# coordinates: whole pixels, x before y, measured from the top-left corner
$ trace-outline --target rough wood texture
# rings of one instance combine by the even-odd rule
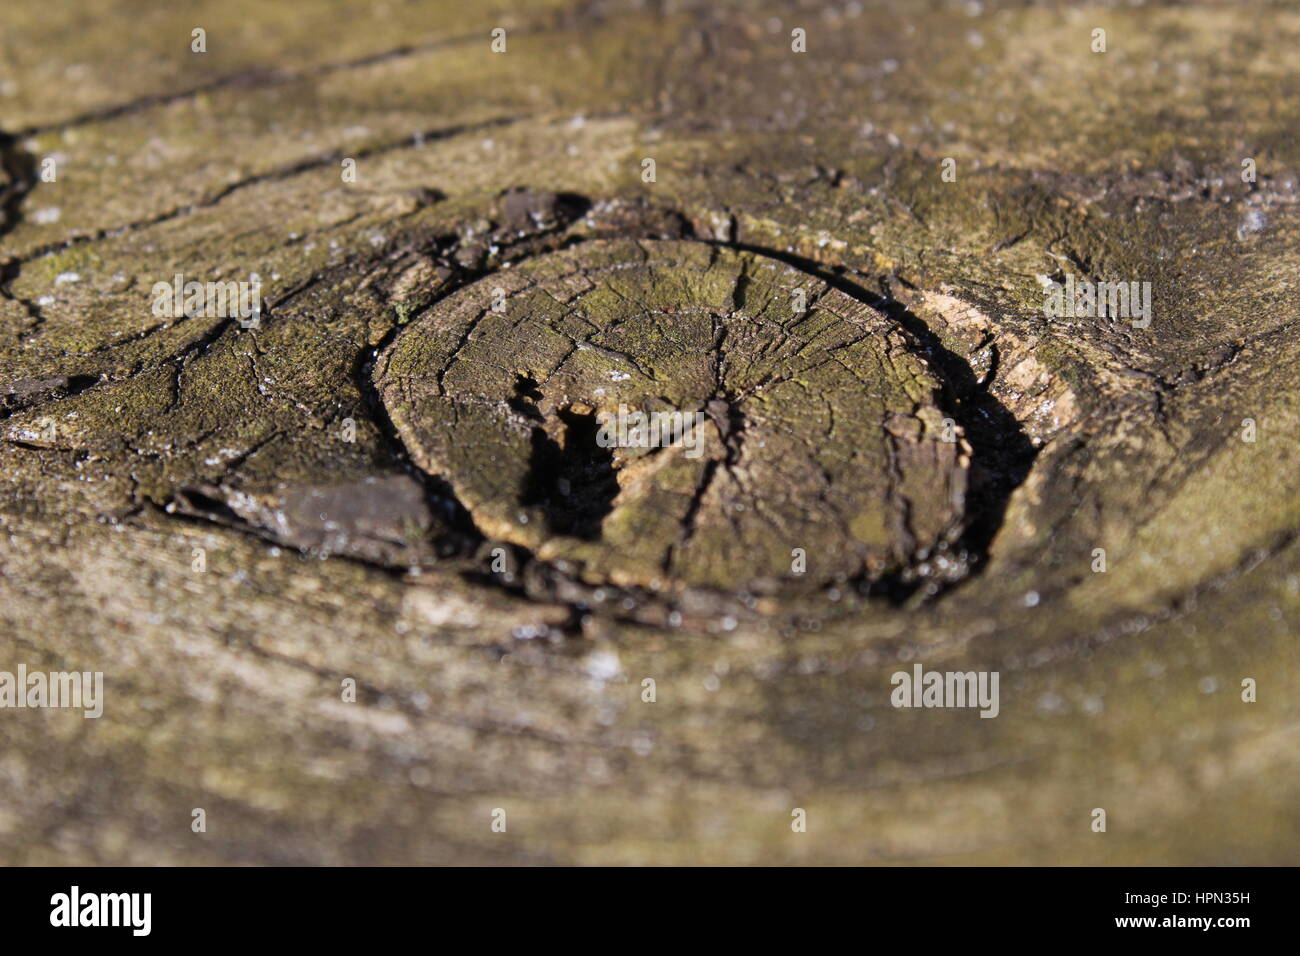
[[[10,0],[0,19],[0,669],[104,671],[105,713],[0,709],[0,861],[9,863],[872,862],[1281,863],[1300,852],[1300,718],[1295,621],[1300,612],[1300,325],[1296,303],[1300,16],[1280,4],[793,4],[759,13],[743,3],[445,3],[145,3],[57,4]],[[598,407],[592,379],[625,372],[629,400],[708,410],[714,457],[684,465],[666,518],[626,461],[597,470],[568,427]],[[929,669],[999,671],[1001,713],[891,707],[891,674],[919,662]],[[1040,276],[1152,282],[1154,320],[1046,317]],[[205,283],[260,276],[264,307],[257,329],[228,316],[157,316],[150,290],[178,274]],[[600,282],[585,325],[553,299],[524,306],[528,281],[550,291],[636,248],[669,264],[622,287]],[[700,316],[673,353],[633,308],[620,341],[618,295]],[[809,291],[808,351],[782,352],[794,313],[747,324],[796,281]],[[782,454],[753,460],[764,411],[732,401],[783,374],[799,380],[767,407]],[[508,328],[473,324],[498,285],[508,292]],[[486,420],[445,431],[441,414],[482,400]],[[551,467],[593,497],[576,511],[544,473]],[[782,580],[776,557],[806,549],[809,577]],[[727,504],[772,509],[727,526]],[[807,833],[791,832],[792,808],[808,811]],[[541,518],[520,531],[517,504]]]
[[[381,358],[375,376],[399,435],[425,473],[444,478],[484,535],[522,546],[546,564],[569,566],[581,580],[671,595],[685,587],[776,593],[796,582],[807,588],[913,565],[960,529],[968,448],[942,438],[941,383],[887,317],[779,261],[696,242],[595,242],[526,262],[508,273],[471,284],[411,324]],[[630,414],[686,414],[680,435],[649,435],[649,420],[627,424]],[[792,573],[792,549],[815,552],[811,566]]]

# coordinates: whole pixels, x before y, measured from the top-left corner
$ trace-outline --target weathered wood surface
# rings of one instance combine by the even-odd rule
[[[793,4],[757,12],[745,3],[333,3],[67,4],[10,0],[0,15],[0,269],[0,667],[105,672],[105,714],[0,709],[0,860],[10,863],[883,862],[1282,863],[1300,852],[1300,738],[1296,622],[1300,612],[1300,325],[1296,298],[1300,15],[1279,4]],[[841,396],[842,375],[819,372],[776,405],[776,424],[837,464],[868,521],[827,528],[805,471],[756,467],[734,448],[730,405],[709,418],[723,477],[688,510],[701,560],[647,571],[673,530],[601,555],[600,536],[542,496],[524,501],[558,526],[525,532],[498,520],[527,476],[516,458],[475,471],[472,442],[446,444],[430,404],[405,407],[394,366],[437,383],[456,302],[564,259],[588,265],[636,240],[790,270],[786,277],[857,307],[875,332],[860,341],[829,319],[818,348],[849,348],[844,375],[863,374],[875,420],[831,422],[818,390]],[[565,316],[540,310],[521,327],[450,344],[494,359],[502,383],[553,370],[572,392],[628,355],[666,364],[669,398],[722,403],[643,333],[625,349],[591,337],[576,366],[549,351]],[[914,665],[1001,673],[1001,714],[891,708],[890,674]],[[1153,322],[1046,318],[1038,275],[1152,282]],[[227,317],[156,317],[150,289],[178,273],[203,282],[260,275],[266,307],[256,330]],[[922,409],[893,439],[923,447],[942,416],[957,422],[964,461],[921,458],[886,481],[880,425],[903,399]],[[637,294],[736,317],[735,276],[687,282],[670,267]],[[756,577],[770,577],[770,549],[806,548],[816,587],[733,589],[752,532]],[[700,344],[700,369],[758,354],[789,371],[775,341]],[[904,499],[931,509],[932,561],[910,528],[871,511]],[[729,531],[724,506],[749,494],[777,516]],[[500,384],[469,366],[453,377],[454,400]],[[562,407],[524,389],[522,397],[551,427]],[[493,535],[509,546],[509,569],[492,571]],[[808,832],[791,832],[793,807],[808,811]],[[1258,680],[1258,702],[1241,701],[1242,679]],[[1107,29],[1107,52],[1089,50],[1093,28]],[[193,28],[206,29],[207,53],[190,52]],[[794,27],[807,29],[807,53],[791,52]],[[507,833],[490,831],[492,809],[507,811]],[[491,51],[493,28],[507,28],[507,52]],[[206,809],[207,833],[191,832],[192,809]]]

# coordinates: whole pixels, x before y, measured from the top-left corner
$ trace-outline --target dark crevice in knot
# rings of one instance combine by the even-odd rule
[[[603,520],[611,511],[619,490],[612,449],[603,447],[598,443],[599,423],[594,412],[582,413],[567,409],[558,412],[557,416],[564,426],[562,443],[556,441],[540,425],[533,430],[529,471],[521,504],[541,510],[551,532],[584,540],[599,540]]]

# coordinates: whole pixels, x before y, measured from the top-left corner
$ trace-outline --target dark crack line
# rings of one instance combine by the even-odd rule
[[[662,562],[662,568],[665,573],[670,573],[678,553],[688,546],[694,535],[699,512],[704,498],[708,493],[718,469],[719,462],[711,459],[704,467],[686,511],[681,521],[681,533],[677,542],[670,546]]]
[[[17,136],[0,131],[0,171],[8,183],[0,197],[0,239],[10,233],[21,220],[21,207],[27,195],[34,189],[37,179],[34,157],[21,148]],[[14,294],[9,288],[10,283],[16,279],[21,267],[18,259],[6,259],[0,262],[0,296],[21,306],[32,321],[27,331],[40,327],[45,321],[44,315],[35,303]]]
[[[253,175],[226,186],[198,201],[137,221],[67,238],[40,247],[13,261],[10,266],[17,268],[85,243],[105,240],[132,233],[189,216],[201,210],[214,207],[233,194],[251,186],[282,181],[339,163],[346,153],[340,149],[282,167]],[[364,159],[408,148],[418,148],[429,143],[484,131],[521,122],[528,117],[509,116],[496,118],[473,124],[462,124],[430,130],[348,153],[350,158]]]
[[[422,44],[407,44],[388,50],[371,53],[336,63],[323,64],[296,71],[289,71],[263,67],[253,67],[220,77],[175,93],[150,94],[128,102],[103,108],[52,124],[29,126],[14,134],[22,138],[61,131],[181,102],[223,89],[248,90],[266,89],[320,78],[336,73],[359,69],[456,46],[485,42],[486,33],[478,32],[447,37]],[[511,37],[528,36],[556,29],[562,21],[562,14],[580,9],[582,4],[553,14],[549,22],[541,21],[510,29]]]

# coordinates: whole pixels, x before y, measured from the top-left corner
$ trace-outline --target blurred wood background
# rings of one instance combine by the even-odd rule
[[[0,669],[104,671],[104,717],[63,710],[0,710],[0,860],[8,864],[651,863],[1295,863],[1300,849],[1300,738],[1296,622],[1300,614],[1300,397],[1295,388],[1300,14],[1282,4],[559,2],[74,3],[9,0],[0,16],[0,394]],[[424,499],[368,382],[374,349],[445,291],[560,244],[619,235],[687,237],[775,253],[857,288],[940,352],[988,488],[974,573],[928,601],[848,597],[765,618],[673,628],[599,609],[585,616],[561,590],[500,586],[452,513]],[[179,273],[202,280],[260,278],[266,308],[257,330],[220,318],[161,319],[150,310],[152,286]],[[1044,317],[1040,275],[1152,282],[1152,324]],[[929,669],[999,671],[1002,712],[893,709],[890,674],[919,662]],[[334,546],[308,513],[320,488],[364,518],[392,521]],[[1005,473],[1013,444],[1034,446],[1027,474]],[[369,477],[382,477],[389,510],[376,505]],[[807,811],[807,833],[791,832],[792,809]]]

